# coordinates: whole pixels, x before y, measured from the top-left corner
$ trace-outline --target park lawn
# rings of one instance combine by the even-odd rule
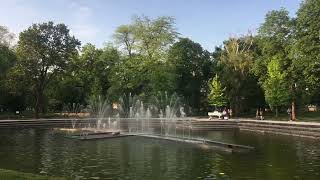
[[[320,122],[320,111],[316,112],[305,112],[298,114],[297,119],[299,121],[307,121]]]
[[[1,169],[0,170],[0,179],[3,180],[67,180],[64,178],[57,177],[53,177],[38,175],[30,173],[25,173],[11,170]]]
[[[295,121],[306,122],[319,122],[320,124],[320,113],[319,111],[317,112],[298,112],[297,115],[297,120]],[[275,117],[275,114],[270,112],[271,113],[265,113],[264,116],[265,120],[272,120],[285,121],[289,121],[290,119],[289,115],[286,113],[279,113],[278,117]]]
[[[1,112],[0,115],[0,120],[15,119],[34,119],[34,113],[30,112],[25,112],[18,115],[14,114],[15,113],[5,112]],[[48,119],[53,118],[63,118],[63,116],[61,116],[56,113],[49,113],[45,114],[40,114],[39,117],[40,118]]]

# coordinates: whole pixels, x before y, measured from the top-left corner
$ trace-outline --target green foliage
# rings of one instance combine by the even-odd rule
[[[227,103],[227,98],[225,96],[225,89],[227,88],[223,88],[220,81],[219,80],[217,73],[216,75],[212,80],[209,85],[210,92],[208,96],[208,100],[210,105],[216,107],[222,107],[226,105]]]
[[[14,34],[9,32],[8,28],[4,26],[1,26],[0,24],[0,45],[3,46],[10,47],[10,45],[11,45],[14,38]]]
[[[203,49],[200,44],[196,43],[191,40],[187,38],[182,38],[172,46],[169,52],[168,59],[173,68],[176,88],[175,86],[175,92],[179,95],[185,98],[187,105],[192,108],[196,113],[207,107],[207,95],[207,85],[209,80],[212,76],[212,71],[214,67],[212,60],[211,60],[209,52]]]
[[[263,88],[265,93],[266,102],[272,107],[276,108],[280,106],[287,105],[289,104],[289,100],[290,98],[288,89],[289,87],[286,80],[286,74],[282,72],[281,71],[279,60],[274,58],[269,62],[268,66],[268,70],[267,77],[263,84]]]
[[[74,75],[82,81],[82,85],[84,89],[87,94],[87,96],[92,95],[92,94],[99,95],[103,92],[101,92],[102,89],[99,83],[99,75],[97,71],[101,68],[104,68],[103,64],[100,63],[100,66],[98,66],[98,62],[100,57],[102,53],[102,51],[96,48],[93,44],[87,44],[82,47],[81,55],[78,60],[78,61],[74,62],[74,66],[79,66],[75,68],[75,70]]]
[[[126,52],[129,57],[131,57],[133,52],[135,48],[134,46],[135,44],[135,38],[136,38],[133,33],[134,33],[134,26],[132,25],[120,25],[116,30],[113,36],[115,40],[116,44],[117,44]]]
[[[77,48],[80,44],[79,41],[69,34],[69,29],[63,24],[54,25],[52,21],[47,23],[39,24],[34,24],[26,30],[20,33],[17,50],[18,60],[13,74],[24,78],[24,82],[28,82],[29,85],[35,98],[35,114],[37,118],[39,110],[44,111],[44,91],[49,83],[55,75],[65,71],[72,57],[77,56]]]
[[[255,40],[252,35],[248,34],[239,38],[235,37],[231,38],[227,41],[225,41],[223,49],[217,49],[216,55],[215,59],[217,60],[217,67],[222,82],[226,87],[226,96],[227,96],[234,113],[236,116],[243,112],[247,109],[254,106],[260,105],[261,101],[260,87],[257,84],[257,80],[251,73],[255,58],[258,52],[257,47]]]
[[[0,80],[4,78],[8,71],[14,64],[16,61],[16,57],[15,52],[8,47],[9,46],[0,45]]]
[[[228,102],[236,115],[265,104],[267,102],[271,107],[286,106],[290,100],[293,107],[311,103],[319,103],[320,59],[319,22],[320,4],[318,0],[307,0],[302,2],[295,18],[290,17],[288,11],[284,9],[270,11],[266,15],[265,20],[261,25],[256,36],[250,34],[239,37],[232,37],[225,41],[221,47],[217,47],[212,54],[205,50],[200,45],[187,38],[177,39],[179,34],[176,29],[174,18],[166,16],[157,17],[153,19],[145,16],[134,16],[131,23],[119,26],[114,33],[114,42],[117,47],[110,43],[100,49],[91,44],[86,44],[79,50],[80,42],[74,37],[69,34],[69,29],[63,24],[55,24],[51,22],[40,24],[34,24],[20,34],[17,47],[12,46],[14,36],[6,27],[0,26],[0,108],[7,110],[25,109],[32,104],[37,115],[39,111],[45,112],[47,107],[53,111],[60,111],[65,104],[76,104],[88,105],[90,97],[107,97],[112,101],[126,101],[132,97],[138,97],[145,100],[163,94],[175,94],[180,99],[184,99],[185,105],[191,108],[194,115],[207,111],[208,105],[223,106]],[[126,103],[124,116],[128,115],[130,103]],[[218,75],[209,82],[213,74]]]
[[[289,13],[284,9],[277,10],[279,11],[273,10],[268,12],[266,16],[265,21],[259,28],[259,33],[257,37],[257,41],[260,49],[261,49],[261,53],[255,62],[253,70],[255,74],[259,77],[260,82],[263,83],[267,69],[268,64],[272,58],[278,58],[282,60],[278,62],[287,70],[288,75],[292,74],[289,67],[290,67],[292,63],[292,59],[288,55],[291,50],[291,46],[290,46],[293,42],[294,20],[289,17]],[[292,78],[290,81],[294,81]]]
[[[135,39],[137,51],[141,53],[141,55],[147,56],[150,61],[154,59],[159,60],[164,58],[170,46],[176,39],[178,34],[175,29],[174,24],[175,19],[171,17],[165,16],[161,16],[155,19],[151,19],[146,16],[139,17],[135,16],[133,19],[133,34]]]
[[[231,38],[227,41],[224,42],[224,50],[222,54],[221,55],[221,63],[234,72],[237,73],[240,79],[244,79],[249,73],[253,63],[253,51],[252,53],[253,38],[251,35],[247,35],[240,38],[236,38],[236,37]]]
[[[16,56],[14,49],[9,46],[12,42],[13,38],[13,34],[9,32],[7,28],[2,26],[0,26],[0,95],[0,112],[4,110],[14,111],[19,109],[23,109],[24,104],[24,99],[23,97],[12,92],[7,82],[10,70],[14,65],[15,64],[17,59]]]
[[[133,96],[136,95],[144,94],[149,97],[159,91],[173,91],[173,81],[172,68],[167,61],[167,52],[170,46],[175,40],[178,34],[175,29],[174,24],[174,18],[164,16],[153,19],[145,16],[139,17],[137,16],[133,18],[132,24],[126,25],[122,25],[118,27],[114,35],[115,42],[123,51],[123,55],[118,62],[114,65],[108,78],[111,86],[107,92],[113,97],[119,97],[124,94],[128,95],[131,92]]]
[[[146,16],[134,16],[131,24],[127,25],[122,25],[117,28],[114,34],[114,38],[116,43],[121,47],[130,58],[135,54],[146,57],[146,60],[153,61],[164,60],[167,52],[171,44],[174,43],[178,35],[174,26],[174,18],[166,16],[161,16],[155,19],[151,19]]]
[[[319,86],[320,78],[320,42],[319,38],[320,34],[320,15],[320,1],[316,0],[307,0],[303,1],[297,13],[296,26],[295,44],[291,54],[295,60],[294,66],[299,67],[299,70],[302,75],[303,79],[305,79],[305,83],[309,90],[319,94],[320,84]]]

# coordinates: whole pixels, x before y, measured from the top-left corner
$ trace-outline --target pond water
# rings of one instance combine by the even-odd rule
[[[320,179],[320,145],[318,141],[284,136],[263,135],[233,131],[219,131],[197,132],[193,134],[215,140],[253,146],[256,150],[248,153],[238,153],[230,154],[191,144],[171,142],[140,137],[130,137],[100,140],[82,141],[66,138],[47,129],[0,129],[0,168],[26,172],[78,179],[172,179],[256,179],[290,180],[295,179]]]

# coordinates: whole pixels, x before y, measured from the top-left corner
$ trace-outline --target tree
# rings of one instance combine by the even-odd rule
[[[16,61],[16,56],[14,51],[7,46],[5,45],[0,44],[0,95],[1,93],[0,100],[0,112],[5,109],[8,108],[11,110],[15,109],[15,107],[19,106],[15,103],[11,103],[16,100],[14,99],[19,99],[19,96],[15,96],[15,95],[9,92],[10,91],[7,85],[7,80],[10,70],[14,65]]]
[[[134,49],[135,49],[134,44],[135,46],[135,38],[133,33],[134,31],[134,26],[132,25],[120,25],[116,30],[113,36],[115,40],[116,44],[117,44],[121,47],[126,51],[128,56],[131,57],[132,57]]]
[[[19,103],[23,100],[22,96],[19,96],[10,92],[10,88],[8,87],[7,80],[10,70],[14,65],[16,62],[16,56],[14,48],[11,47],[12,42],[14,38],[14,34],[9,32],[9,31],[6,27],[2,26],[0,26],[0,95],[1,93],[0,100],[0,112],[8,109],[12,111],[19,109],[21,109]]]
[[[109,76],[110,78],[113,74],[112,69],[117,65],[115,64],[119,63],[121,58],[120,53],[112,44],[105,44],[107,45],[103,48],[101,53],[98,59],[95,63],[95,69],[94,73],[98,84],[96,85],[101,88],[101,92],[100,94],[105,97],[107,94],[109,89],[112,85],[110,82]]]
[[[210,53],[202,48],[200,44],[196,43],[191,40],[187,38],[182,38],[172,46],[169,52],[168,59],[173,67],[175,82],[176,85],[175,90],[180,96],[184,97],[186,102],[188,106],[194,109],[196,113],[203,111],[206,106],[207,108],[207,87],[209,79],[212,77],[213,63],[211,60]]]
[[[259,45],[261,49],[261,55],[256,62],[254,70],[256,74],[259,78],[260,83],[263,84],[265,80],[266,76],[268,63],[273,59],[279,59],[281,70],[285,72],[288,86],[287,90],[290,94],[291,100],[292,120],[296,120],[296,111],[297,101],[301,95],[304,91],[305,87],[305,78],[303,74],[303,62],[298,62],[294,55],[295,53],[293,46],[296,40],[295,34],[296,30],[296,20],[289,17],[289,12],[283,8],[279,10],[275,10],[268,12],[266,16],[265,21],[260,27],[258,36],[259,40]]]
[[[16,61],[16,56],[13,50],[8,47],[9,46],[0,45],[0,80],[4,78],[4,77],[8,71],[14,64]]]
[[[38,118],[40,111],[44,112],[44,91],[49,83],[53,78],[56,75],[63,72],[69,64],[71,59],[78,54],[77,49],[80,45],[80,42],[73,36],[69,35],[69,29],[63,24],[59,24],[55,25],[52,21],[47,23],[34,24],[26,30],[20,33],[17,50],[18,59],[16,67],[16,72],[24,73],[25,81],[29,81],[34,97],[35,104],[34,102],[35,117]]]
[[[13,33],[10,33],[7,27],[3,26],[0,25],[0,45],[7,46],[5,47],[10,47],[13,41],[14,37],[15,37]]]
[[[138,95],[143,92],[144,87],[148,85],[148,82],[145,80],[149,78],[150,77],[147,77],[145,68],[146,67],[141,64],[141,57],[136,56],[134,57],[129,59],[125,58],[121,58],[119,61],[115,63],[113,68],[112,68],[109,76],[108,77],[108,82],[109,80],[111,86],[108,90],[109,95],[114,97],[112,97],[112,99],[116,99],[123,95],[127,97],[129,97],[131,93],[133,95],[131,96]]]
[[[245,102],[249,100],[248,98],[253,96],[253,95],[257,96],[257,93],[251,93],[255,91],[259,93],[259,87],[257,87],[257,81],[252,75],[251,71],[254,61],[256,54],[256,45],[253,38],[250,34],[239,38],[237,37],[233,37],[228,40],[224,42],[224,46],[222,50],[218,53],[219,55],[216,59],[218,62],[218,69],[221,79],[221,80],[227,89],[226,94],[229,99],[230,105],[236,117],[244,110],[247,105]]]
[[[227,99],[225,95],[225,89],[227,88],[223,88],[219,79],[218,75],[216,73],[216,75],[212,80],[209,85],[210,94],[209,92],[208,97],[209,104],[215,107],[215,108],[225,106],[227,103]]]
[[[14,64],[16,60],[16,56],[14,51],[11,47],[10,49],[10,44],[12,43],[14,36],[13,34],[9,32],[7,28],[3,26],[0,26],[0,80],[4,77],[7,72]]]
[[[171,67],[167,61],[167,54],[170,46],[176,39],[178,34],[175,29],[174,24],[174,20],[172,17],[162,16],[154,19],[144,16],[141,17],[135,16],[129,25],[122,25],[118,27],[114,35],[115,42],[123,51],[123,55],[118,63],[116,63],[108,81],[112,82],[109,92],[117,96],[123,95],[128,96],[130,92],[133,96],[143,94],[146,96],[150,96],[155,94],[159,91],[172,91],[172,82]]]
[[[276,113],[276,117],[278,117],[278,107],[280,106],[287,105],[289,102],[290,96],[288,91],[288,87],[286,79],[286,74],[282,72],[281,71],[280,64],[278,59],[274,58],[269,62],[268,66],[268,70],[267,77],[263,84],[263,90],[264,88],[266,102],[270,105],[271,108],[275,108]]]
[[[135,46],[138,52],[142,55],[146,56],[148,60],[152,61],[153,60],[157,60],[164,59],[169,48],[175,41],[178,35],[175,28],[174,24],[175,18],[166,16],[161,16],[155,19],[151,19],[146,16],[139,17],[135,16],[133,19],[133,23],[132,25],[133,29],[133,33],[136,44]]]
[[[104,66],[100,67],[96,66],[102,53],[102,50],[98,49],[93,45],[89,43],[90,44],[87,44],[82,47],[81,56],[79,57],[79,61],[74,63],[75,67],[76,66],[74,74],[82,81],[82,85],[84,89],[87,94],[86,96],[88,97],[93,94],[97,96],[101,95],[102,87],[100,86],[100,82],[99,75],[96,71],[101,68],[104,68]],[[101,63],[100,66],[102,65]]]
[[[293,66],[299,68],[297,71],[299,71],[301,76],[305,81],[302,83],[297,83],[296,89],[299,88],[302,92],[306,93],[305,89],[307,88],[309,93],[315,98],[319,95],[320,85],[319,86],[320,78],[320,43],[319,36],[320,22],[319,24],[320,18],[319,14],[320,12],[320,1],[316,0],[306,0],[302,2],[300,7],[297,12],[296,23],[295,40],[294,45],[291,52],[291,55],[294,60]]]

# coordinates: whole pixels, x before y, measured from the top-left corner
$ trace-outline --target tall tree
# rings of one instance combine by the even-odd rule
[[[75,37],[69,34],[69,29],[63,24],[55,24],[52,22],[47,22],[49,23],[34,24],[26,30],[20,33],[17,49],[18,59],[16,67],[16,72],[21,72],[29,83],[33,92],[35,102],[34,106],[35,116],[38,119],[40,110],[44,111],[44,91],[49,83],[55,75],[63,72],[68,65],[71,59],[78,54],[77,48],[79,47],[80,43]]]
[[[3,26],[0,25],[0,45],[6,46],[9,47],[11,46],[14,38],[15,37],[14,34],[9,31],[7,27]]]
[[[134,31],[134,26],[132,25],[120,25],[116,30],[113,36],[115,40],[115,43],[119,45],[125,51],[129,57],[132,57],[133,53],[133,52],[135,49],[134,44],[135,46],[135,38],[136,38],[133,33]]]
[[[121,59],[114,67],[118,70],[111,74],[110,81],[114,82],[111,87],[110,91],[119,93],[121,92],[129,96],[129,94],[136,95],[143,94],[147,96],[158,93],[156,91],[172,90],[172,84],[171,67],[167,62],[167,55],[170,45],[175,42],[178,34],[176,31],[174,24],[174,20],[172,17],[162,16],[154,19],[144,16],[134,16],[131,24],[127,25],[122,25],[118,27],[114,35],[115,42],[119,45],[122,50],[124,56]],[[119,92],[120,87],[120,83],[124,87]]]
[[[301,5],[297,12],[296,24],[296,28],[294,48],[292,48],[291,54],[294,61],[293,67],[299,67],[299,71],[301,75],[305,80],[305,84],[298,84],[298,88],[302,89],[306,93],[305,89],[308,89],[308,92],[314,97],[311,99],[316,99],[319,95],[320,86],[319,82],[320,82],[320,26],[320,1],[316,0],[306,0],[301,3]]]
[[[0,95],[1,93],[0,100],[0,111],[7,109],[10,105],[9,109],[13,110],[18,106],[15,102],[14,104],[13,101],[18,98],[18,100],[20,96],[17,96],[11,93],[10,94],[10,90],[7,85],[7,80],[10,70],[14,65],[16,61],[16,55],[13,49],[9,47],[10,43],[5,41],[8,41],[2,37],[0,37]],[[0,28],[1,30],[1,25]]]
[[[99,85],[98,80],[95,75],[96,67],[95,65],[98,60],[100,55],[102,51],[98,49],[93,45],[89,43],[82,46],[80,56],[76,56],[70,60],[68,66],[64,68],[64,73],[57,74],[48,84],[48,87],[45,93],[48,98],[49,103],[51,110],[56,110],[60,109],[66,105],[75,103],[80,104],[86,104],[86,101],[90,95],[98,93],[100,95],[101,89]]]
[[[3,26],[0,26],[0,95],[1,93],[0,100],[0,112],[6,110],[14,111],[18,110],[22,110],[25,103],[24,104],[25,97],[24,99],[23,91],[20,90],[18,94],[12,91],[8,82],[8,78],[10,74],[10,72],[12,68],[16,62],[16,57],[15,48],[12,46],[14,38],[14,34],[9,31],[7,27]]]
[[[101,91],[102,89],[100,85],[98,76],[99,76],[96,72],[98,69],[97,63],[99,60],[100,56],[102,53],[102,51],[96,48],[93,44],[87,44],[82,47],[81,55],[79,58],[79,62],[75,62],[75,66],[78,66],[75,73],[82,80],[84,89],[88,94],[101,95]]]
[[[216,73],[216,75],[211,81],[209,85],[210,94],[209,92],[208,96],[208,100],[210,105],[216,107],[214,108],[225,106],[227,103],[227,99],[225,95],[225,92],[226,88],[223,88],[219,79],[218,75]]]
[[[228,40],[224,42],[224,47],[219,54],[221,55],[217,58],[220,75],[223,85],[225,85],[227,89],[226,93],[229,99],[230,105],[234,113],[237,117],[244,109],[245,103],[252,95],[251,93],[253,89],[258,91],[257,82],[253,76],[252,77],[251,70],[254,62],[255,52],[256,54],[254,38],[250,34],[239,38],[237,37],[233,37]]]
[[[256,62],[254,70],[256,75],[258,75],[260,83],[263,84],[266,78],[265,74],[267,73],[267,67],[269,63],[272,59],[279,59],[281,70],[285,72],[286,76],[287,85],[287,90],[290,94],[291,99],[292,119],[295,120],[296,118],[296,102],[298,98],[299,94],[301,94],[304,86],[304,78],[301,72],[301,64],[297,64],[295,59],[290,54],[292,51],[292,45],[295,41],[294,35],[295,31],[295,19],[289,17],[289,12],[283,8],[279,10],[274,10],[267,13],[264,23],[260,26],[258,35],[259,41],[259,45],[261,49],[261,55]]]
[[[142,55],[147,56],[148,60],[159,60],[165,58],[166,53],[171,45],[174,43],[178,35],[178,34],[174,25],[175,18],[166,16],[161,16],[155,19],[151,19],[146,16],[139,17],[138,15],[133,18],[133,31],[136,43],[136,47],[138,52]]]
[[[107,96],[108,91],[112,84],[110,82],[109,76],[110,78],[117,63],[120,63],[121,55],[120,57],[120,52],[111,44],[106,44],[101,53],[98,59],[95,64],[95,70],[94,72],[97,79],[98,86],[100,86],[101,90],[101,95],[103,96]]]
[[[112,68],[109,76],[108,77],[108,82],[109,80],[111,86],[108,90],[109,95],[111,95],[113,99],[116,99],[123,95],[127,98],[131,95],[130,94],[134,95],[138,95],[142,93],[144,88],[144,87],[148,85],[147,77],[145,68],[146,67],[141,64],[141,60],[139,56],[135,56],[135,57],[128,59],[124,58],[120,58],[118,62],[115,63],[113,68]]]
[[[204,107],[207,107],[207,91],[209,79],[212,77],[213,63],[210,56],[210,53],[202,48],[200,44],[196,43],[191,40],[187,38],[182,38],[172,46],[169,52],[168,59],[174,68],[174,73],[176,86],[175,90],[179,95],[184,97],[186,102],[190,107],[194,109],[195,113],[199,113],[201,111],[205,111]]]
[[[282,72],[281,73],[280,63],[278,59],[274,58],[268,63],[268,67],[267,77],[265,81],[263,83],[263,87],[265,94],[266,101],[269,105],[271,108],[275,109],[276,115],[277,118],[278,116],[278,107],[281,106],[286,105],[289,103],[290,95],[289,97],[288,87],[286,79],[286,74]]]
[[[9,68],[13,66],[16,60],[15,52],[14,51],[10,46],[11,42],[12,43],[14,36],[14,34],[9,32],[9,30],[4,26],[0,26],[0,81],[6,73],[9,69]]]

